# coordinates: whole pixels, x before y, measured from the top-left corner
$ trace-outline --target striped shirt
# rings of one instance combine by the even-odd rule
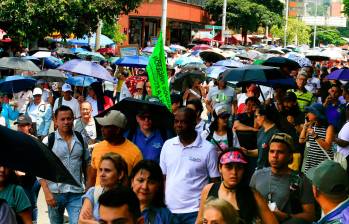
[[[306,154],[305,163],[305,167],[304,172],[306,173],[310,168],[318,166],[321,162],[328,159],[327,155],[323,151],[315,140],[311,135],[308,135],[307,142],[307,146],[306,150],[307,150]],[[313,127],[315,132],[319,137],[320,138],[325,140],[326,136],[327,127],[321,126],[323,127]],[[330,150],[326,150],[327,154],[333,159],[334,155],[332,148]]]

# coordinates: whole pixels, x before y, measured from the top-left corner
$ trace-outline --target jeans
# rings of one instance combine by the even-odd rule
[[[67,209],[70,224],[77,224],[81,207],[82,207],[82,202],[81,198],[83,194],[79,193],[57,193],[59,194],[54,193],[53,195],[56,201],[57,205],[55,208],[48,206],[48,213],[50,221],[51,224],[63,224],[64,220],[64,210]]]
[[[198,214],[198,212],[191,212],[193,213],[188,213],[174,214],[174,216],[178,218],[179,223],[184,224],[195,224],[196,219]]]

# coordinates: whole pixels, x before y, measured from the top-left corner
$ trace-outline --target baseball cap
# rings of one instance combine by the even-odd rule
[[[234,150],[236,151],[231,151],[223,152],[223,154],[220,158],[219,164],[237,163],[241,163],[246,164],[248,163],[244,155],[239,151]]]
[[[66,83],[62,86],[62,91],[64,92],[71,91],[72,93],[72,89],[70,84]]]
[[[103,117],[101,118],[96,118],[97,121],[100,125],[105,126],[109,126],[111,125],[116,126],[120,128],[126,128],[127,123],[127,119],[125,115],[119,111],[115,110],[111,110],[110,112]]]
[[[215,110],[215,111],[218,117],[219,116],[230,115],[230,112],[229,114],[227,106],[223,105],[220,105],[216,107]]]
[[[314,103],[309,106],[305,107],[305,112],[309,112],[315,114],[317,118],[322,120],[326,120],[326,118],[325,109],[321,103]]]
[[[26,115],[23,114],[18,117],[16,122],[14,122],[15,126],[17,124],[32,124],[32,121],[30,117]]]
[[[33,96],[38,95],[42,95],[43,92],[42,92],[41,88],[34,88],[33,92]]]
[[[306,173],[306,175],[311,182],[315,186],[322,192],[326,194],[335,195],[344,193],[347,191],[349,183],[348,177],[346,171],[342,168],[340,164],[334,161],[330,160],[326,160],[322,162],[316,167],[310,168]]]
[[[284,143],[288,146],[291,151],[292,152],[296,151],[295,150],[293,138],[288,134],[284,133],[277,133],[275,134],[274,134],[269,142],[269,145],[274,142],[280,142]]]

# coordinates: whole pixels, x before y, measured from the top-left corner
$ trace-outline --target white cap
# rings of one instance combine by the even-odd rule
[[[38,95],[42,95],[43,92],[42,92],[41,88],[34,88],[33,92],[33,96]]]
[[[72,89],[70,84],[66,83],[62,86],[62,91],[64,92],[71,91],[72,93]]]

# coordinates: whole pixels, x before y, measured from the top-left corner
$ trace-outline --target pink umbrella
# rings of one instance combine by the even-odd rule
[[[194,51],[201,50],[207,50],[212,49],[212,47],[208,45],[204,44],[200,44],[195,46],[191,49]]]

